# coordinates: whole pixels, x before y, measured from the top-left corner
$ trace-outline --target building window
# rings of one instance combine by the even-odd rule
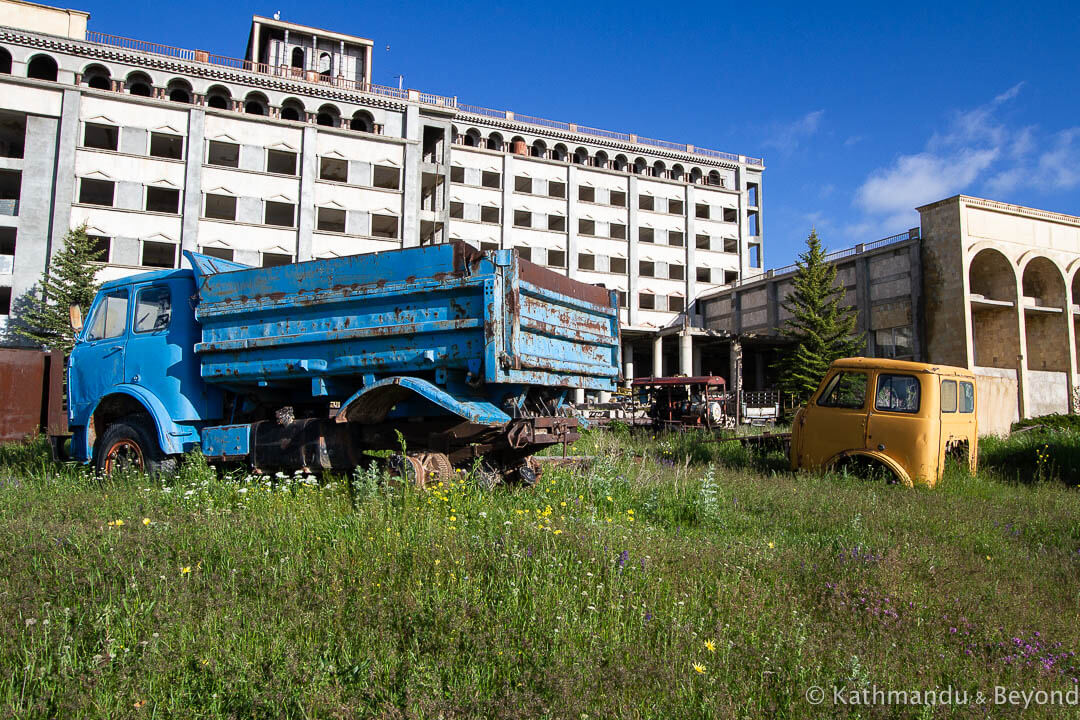
[[[266,201],[264,212],[264,224],[283,227],[295,227],[295,204],[272,201]]]
[[[491,242],[480,242],[480,249],[485,252],[490,251],[499,251],[499,244]]]
[[[484,187],[497,189],[501,187],[501,178],[500,173],[492,171],[482,171],[481,185]]]
[[[524,246],[516,246],[515,249],[517,252],[520,259],[528,261],[531,261],[532,255],[531,248]]]
[[[680,231],[668,231],[668,245],[675,247],[684,247],[684,233]]]
[[[626,258],[614,257],[609,258],[609,272],[616,274],[627,274],[627,262]]]
[[[116,151],[118,147],[119,128],[115,126],[91,123],[86,123],[84,130],[84,147],[98,149]]]
[[[223,248],[210,246],[201,248],[200,252],[205,255],[216,258],[232,262],[234,261],[234,250],[229,248]]]
[[[640,309],[647,310],[653,310],[655,306],[655,294],[642,292],[638,294],[638,304]]]
[[[320,179],[329,181],[346,183],[348,180],[348,162],[344,160],[335,158],[322,157],[320,160]]]
[[[684,204],[683,200],[673,199],[668,200],[668,212],[671,214],[682,215],[684,212]]]
[[[553,250],[549,249],[547,255],[547,264],[552,267],[557,267],[562,268],[566,266],[566,255],[564,250]]]
[[[177,189],[148,186],[146,189],[146,201],[145,208],[147,211],[173,214],[179,214],[180,191]]]
[[[595,189],[587,186],[579,186],[578,191],[578,200],[585,202],[595,202]]]
[[[749,206],[756,207],[759,203],[759,187],[757,183],[747,183],[747,203]]]
[[[624,224],[616,223],[611,223],[609,226],[609,236],[613,239],[626,240],[626,227]]]
[[[267,155],[267,172],[276,174],[289,175],[291,176],[296,175],[297,159],[297,155],[295,152],[275,150],[268,150]]]
[[[738,277],[738,271],[732,270],[725,270],[723,276],[724,280],[723,281],[725,285],[732,285],[737,281]]]
[[[627,292],[620,290],[615,291],[619,308],[627,308]]]
[[[460,202],[451,201],[449,205],[449,213],[451,218],[460,219],[464,219],[464,203]]]
[[[94,245],[95,258],[95,262],[107,263],[111,261],[111,238],[103,236],[89,235],[88,237]],[[14,247],[12,247],[10,252],[5,254],[14,254]]]
[[[237,198],[233,196],[214,194],[206,194],[205,214],[205,218],[235,221],[236,217]]]
[[[911,326],[903,326],[875,331],[876,354],[880,357],[891,358],[913,358],[913,332]]]
[[[389,166],[375,165],[373,168],[373,187],[383,189],[398,190],[400,186],[400,172],[398,168]]]
[[[317,211],[317,229],[321,231],[339,233],[346,233],[346,210],[338,208],[319,207]]]
[[[183,137],[173,134],[152,132],[150,142],[150,155],[155,157],[180,160],[183,156]]]
[[[595,270],[595,257],[593,254],[585,253],[578,253],[578,269],[583,270],[591,271]]]
[[[696,280],[699,282],[708,283],[712,283],[711,276],[711,272],[710,268],[704,267],[698,267],[696,270]]]
[[[675,295],[668,297],[668,310],[671,312],[683,312],[685,305],[683,297]]]
[[[288,254],[268,252],[262,252],[262,267],[273,267],[287,265],[292,263],[293,259],[292,255]]]
[[[655,271],[654,263],[651,261],[643,260],[639,262],[639,275],[643,277],[654,277]]]
[[[705,234],[696,234],[696,249],[707,250],[711,250],[711,240],[709,236]]]
[[[532,179],[524,176],[515,176],[515,192],[532,194]]]
[[[500,217],[500,210],[498,207],[486,206],[481,206],[481,223],[499,224],[501,222]]]
[[[674,280],[683,280],[685,277],[685,269],[683,265],[677,264],[668,264],[668,278]]]
[[[710,210],[709,205],[702,203],[697,203],[695,213],[696,218],[703,219],[710,219]]]
[[[626,192],[613,190],[610,193],[610,205],[621,207],[626,207]]]
[[[548,215],[548,230],[560,232],[566,232],[566,217],[559,215]]]
[[[595,227],[595,221],[586,219],[579,219],[578,224],[578,234],[591,236],[595,235],[596,228]]]
[[[456,183],[465,183],[465,171],[463,167],[452,166],[450,169],[450,181]]]
[[[747,231],[750,236],[758,236],[761,234],[758,219],[758,212],[749,212],[747,215]]]
[[[650,243],[654,243],[655,236],[653,228],[641,227],[639,229],[638,238],[639,242]]]
[[[723,222],[730,223],[736,223],[738,218],[737,217],[737,210],[733,208],[723,208]]]
[[[531,228],[531,211],[514,210],[514,216],[513,223],[515,227],[527,228]]]
[[[398,239],[398,230],[399,220],[397,216],[381,215],[371,215],[371,235],[375,237],[394,239]]]
[[[738,248],[739,242],[737,238],[724,238],[724,247],[723,252],[728,253],[738,253]]]
[[[79,203],[111,207],[114,203],[114,193],[115,183],[112,181],[95,179],[83,178],[80,185]]]
[[[207,164],[216,166],[237,168],[239,164],[239,144],[216,141],[209,141],[208,148]]]
[[[566,197],[566,184],[560,181],[549,181],[548,186],[548,196],[561,199]]]
[[[142,252],[141,265],[146,267],[167,268],[176,268],[177,245],[173,243],[152,241],[143,241]]]
[[[749,265],[753,268],[761,268],[761,247],[758,245],[751,245],[749,248]]]
[[[654,198],[650,195],[639,195],[639,209],[653,211],[655,206],[654,202]]]

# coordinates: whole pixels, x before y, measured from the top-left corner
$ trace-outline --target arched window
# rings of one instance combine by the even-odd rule
[[[487,149],[492,150],[501,151],[503,148],[503,140],[501,134],[494,132],[487,138]]]
[[[219,109],[231,109],[231,92],[226,88],[216,84],[208,89],[206,95],[206,103],[208,107]]]
[[[564,144],[558,143],[552,149],[551,158],[554,160],[565,162],[568,156],[568,150]]]
[[[35,79],[57,81],[58,67],[56,62],[51,56],[45,55],[37,55],[32,58],[28,64],[27,77]]]
[[[298,46],[292,49],[291,58],[291,67],[303,70],[305,63],[304,50]]]
[[[284,101],[281,106],[280,117],[285,120],[296,121],[303,121],[306,115],[306,111],[300,101],[291,98]]]
[[[5,48],[0,48],[0,74],[11,74],[12,64],[12,58],[9,52]]]
[[[110,72],[105,66],[94,64],[86,67],[82,73],[82,82],[91,88],[103,90],[111,90],[112,86]]]
[[[332,73],[332,59],[329,53],[324,52],[319,55],[319,72],[322,77],[326,79],[329,79]]]
[[[179,79],[175,79],[170,81],[167,87],[167,95],[169,100],[180,103],[191,103],[192,99],[192,94],[191,87],[186,81]]]
[[[153,84],[151,78],[144,73],[138,72],[133,72],[128,75],[125,81],[129,94],[138,96],[149,97],[153,96]]]
[[[690,182],[694,184],[701,184],[703,175],[701,169],[697,167],[691,168],[690,177]]]
[[[672,167],[671,172],[671,179],[680,181],[684,179],[684,168],[679,164],[677,164]]]
[[[583,147],[579,147],[574,151],[573,160],[573,164],[588,165],[589,159],[588,151]]]
[[[625,155],[619,154],[615,158],[612,164],[612,169],[619,171],[626,171],[628,160]]]
[[[722,185],[721,177],[718,171],[714,170],[709,172],[708,177],[708,185],[717,186]]]
[[[538,139],[532,145],[530,153],[532,157],[543,158],[547,157],[547,150],[546,145],[543,141]]]
[[[374,128],[374,121],[369,112],[359,110],[355,112],[350,121],[350,129],[361,132],[373,132]]]
[[[658,178],[662,178],[667,177],[667,172],[666,165],[663,161],[657,160],[653,165],[653,176]]]
[[[642,157],[640,157],[635,160],[632,170],[633,173],[638,174],[647,174],[648,166],[647,161]]]
[[[464,136],[464,145],[472,147],[480,147],[482,139],[480,133],[477,129],[473,128],[467,131]]]
[[[266,97],[260,93],[252,92],[245,97],[244,108],[244,113],[253,115],[266,116],[269,114],[269,104]]]
[[[316,122],[318,125],[332,127],[340,127],[340,112],[337,107],[327,104],[321,107],[317,113]]]
[[[609,160],[607,154],[603,150],[595,152],[592,165],[599,168],[608,168]]]

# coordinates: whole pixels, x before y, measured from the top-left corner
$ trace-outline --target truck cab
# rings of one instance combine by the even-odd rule
[[[963,368],[875,358],[848,358],[835,361],[808,403],[797,412],[792,429],[790,460],[793,469],[823,469],[850,463],[880,467],[908,486],[918,483],[933,487],[941,479],[947,456],[955,456],[975,472],[977,457],[976,393],[974,374]]]

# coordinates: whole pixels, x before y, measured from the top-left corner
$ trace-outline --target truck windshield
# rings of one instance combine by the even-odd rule
[[[99,304],[92,319],[87,339],[91,341],[119,337],[125,332],[128,310],[128,293],[127,289],[108,294]]]

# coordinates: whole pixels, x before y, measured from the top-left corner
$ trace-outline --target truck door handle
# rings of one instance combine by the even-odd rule
[[[112,347],[103,354],[103,357],[108,356],[114,354],[123,350],[122,346],[117,345]]]

